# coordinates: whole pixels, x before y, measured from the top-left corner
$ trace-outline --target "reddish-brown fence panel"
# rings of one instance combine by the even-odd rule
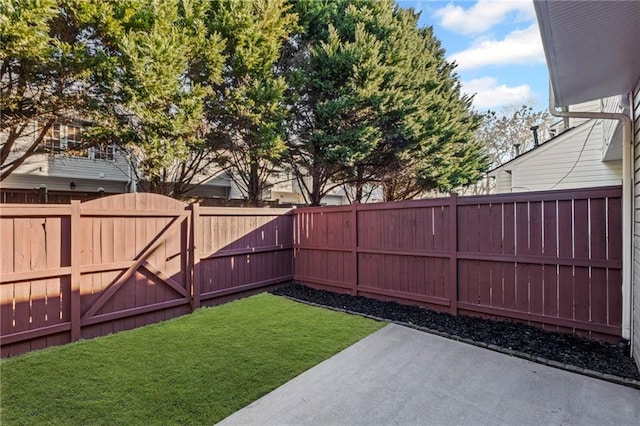
[[[619,336],[621,323],[621,281],[620,274],[622,263],[620,251],[621,221],[618,215],[609,216],[610,212],[620,212],[621,194],[618,187],[612,188],[535,193],[503,196],[464,197],[458,199],[458,275],[459,310],[525,320],[559,330],[574,329]]]
[[[405,202],[362,205],[357,208],[358,232],[358,292],[363,295],[386,296],[429,303],[446,308],[450,307],[449,268],[449,207],[440,200]]]
[[[481,314],[524,321],[556,330],[585,332],[620,337],[621,327],[621,187],[589,189],[438,199],[406,202],[356,205],[351,207],[298,209],[295,213],[295,280],[319,287],[382,298],[416,302],[453,313]],[[328,242],[327,236],[343,233],[343,239],[337,244]],[[355,277],[339,265],[352,263],[357,273]],[[327,268],[327,258],[337,252],[342,255],[341,263],[334,259]],[[357,235],[350,236],[353,225],[356,222]]]
[[[355,292],[357,268],[355,262],[355,209],[351,206],[341,206],[337,207],[311,208],[300,208],[295,210],[294,240],[296,248],[294,256],[295,262],[295,276],[298,281],[312,283],[318,286],[340,292]]]
[[[215,303],[215,299],[233,294],[256,290],[291,280],[293,275],[292,239],[293,219],[290,209],[234,208],[208,208],[200,207],[196,219],[196,273],[199,289],[200,301],[205,304]]]
[[[2,356],[8,356],[63,343],[70,342],[70,251],[68,235],[71,211],[69,206],[26,207],[22,205],[2,205],[0,221],[0,334],[2,338]]]
[[[5,204],[0,210],[0,321],[0,345],[2,356],[10,356],[83,338],[91,338],[172,318],[189,312],[202,303],[211,304],[292,279],[292,247],[293,219],[289,209],[257,209],[201,208],[197,205],[190,206],[175,200],[154,194],[123,194],[82,203],[75,201],[70,205],[29,206]]]

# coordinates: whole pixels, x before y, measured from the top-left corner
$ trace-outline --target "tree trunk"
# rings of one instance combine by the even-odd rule
[[[21,137],[22,133],[27,126],[27,124],[23,125],[18,131],[15,127],[10,131],[10,135],[5,143],[2,147],[2,162],[0,168],[2,171],[0,174],[0,181],[2,181],[6,178],[21,165],[23,164],[26,159],[33,155],[44,139],[48,131],[54,123],[54,120],[49,120],[42,128],[39,132],[37,137],[21,156],[12,161],[4,163],[9,156],[10,151],[15,142]]]
[[[249,177],[248,181],[247,190],[247,205],[257,207],[262,199],[262,189],[260,184],[259,173],[259,165],[257,160],[252,159],[250,163]]]
[[[312,185],[311,183],[312,188],[309,201],[311,206],[320,206],[322,198],[322,191],[323,183],[320,178],[319,174],[320,174],[317,170],[313,170],[311,174],[312,178]]]
[[[364,173],[363,169],[361,167],[357,167],[356,170],[356,179],[355,186],[356,190],[355,193],[354,202],[361,203],[364,195],[363,193],[364,187],[364,178],[363,180]]]

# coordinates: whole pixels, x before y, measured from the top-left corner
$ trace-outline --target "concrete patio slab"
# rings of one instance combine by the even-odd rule
[[[640,425],[640,391],[592,378],[564,371],[397,325],[391,324],[304,373],[219,423],[225,425],[524,425]]]

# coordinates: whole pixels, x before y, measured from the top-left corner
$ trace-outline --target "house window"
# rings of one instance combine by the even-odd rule
[[[48,152],[72,151],[82,150],[82,128],[78,126],[55,123],[51,127],[47,132],[44,141],[44,147]]]
[[[114,160],[115,147],[111,145],[101,145],[90,147],[86,147],[86,143],[82,141],[83,128],[79,125],[55,123],[51,127],[47,132],[43,142],[44,151],[54,154],[63,154],[74,157],[82,157],[91,159]]]
[[[88,158],[97,160],[97,159],[113,161],[114,159],[115,147],[112,145],[99,145],[88,148]]]

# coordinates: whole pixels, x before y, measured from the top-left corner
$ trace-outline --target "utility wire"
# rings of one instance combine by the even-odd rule
[[[549,189],[553,189],[572,173],[575,168],[580,160],[591,134],[597,123],[597,120],[594,120],[594,123],[588,133],[585,139],[581,149],[578,157],[569,171],[557,182]]]

